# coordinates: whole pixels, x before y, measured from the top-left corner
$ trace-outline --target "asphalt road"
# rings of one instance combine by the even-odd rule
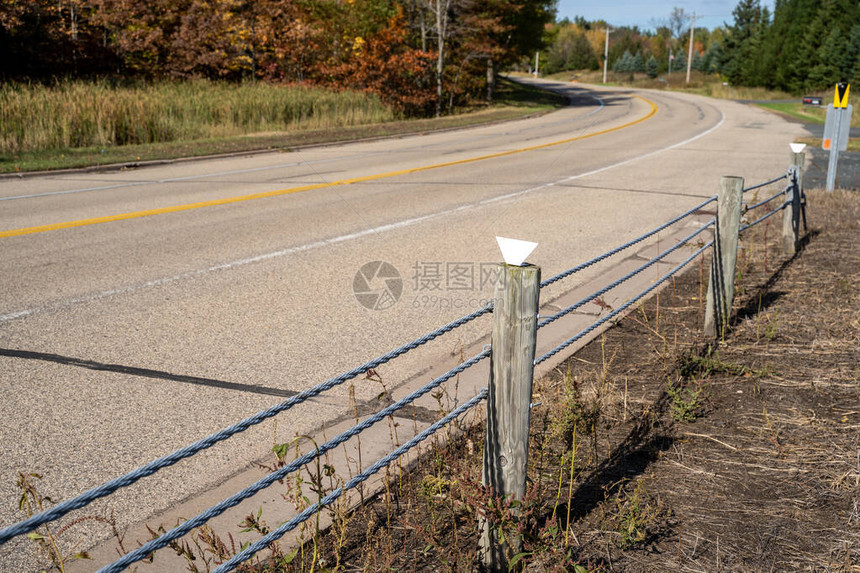
[[[66,499],[189,443],[480,307],[491,291],[481,281],[481,268],[500,260],[495,235],[538,241],[539,247],[529,259],[549,276],[648,230],[715,193],[720,175],[741,175],[751,184],[780,175],[788,167],[788,145],[803,128],[746,105],[671,93],[612,90],[557,83],[572,99],[573,106],[538,118],[461,131],[279,153],[198,161],[109,173],[79,173],[0,179],[0,418],[0,528],[20,520],[14,483],[17,470],[42,474],[41,489],[55,500]],[[343,387],[96,504],[93,511],[114,508],[121,525],[135,523],[213,486],[266,454],[271,445],[308,432],[349,409],[348,388]],[[479,321],[380,370],[386,385],[393,386],[486,333],[489,322]],[[354,295],[356,272],[371,261],[386,261],[399,271],[404,285],[398,301],[386,310],[365,309]],[[36,568],[26,539],[0,545],[0,571],[23,571]],[[379,395],[381,384],[362,380],[354,385],[359,402]],[[106,531],[85,523],[68,542],[93,541]],[[563,281],[541,295],[550,300],[575,286]]]

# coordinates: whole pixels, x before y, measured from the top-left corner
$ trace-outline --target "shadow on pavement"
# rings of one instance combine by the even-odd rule
[[[185,375],[174,374],[166,372],[135,367],[103,363],[71,357],[48,353],[18,350],[0,348],[0,356],[29,360],[36,360],[54,363],[97,371],[106,371],[142,377],[194,384],[224,389],[283,397],[293,397],[297,392],[263,386],[244,384]]]

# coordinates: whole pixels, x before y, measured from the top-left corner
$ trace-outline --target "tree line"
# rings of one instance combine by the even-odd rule
[[[556,23],[548,29],[544,72],[553,73],[566,70],[599,69],[603,66],[606,30],[610,29],[608,55],[609,69],[618,73],[647,73],[653,77],[671,71],[686,70],[692,14],[681,8],[674,8],[667,17],[654,21],[652,29],[642,29],[637,26],[612,27],[605,20],[588,21],[578,16],[573,22],[566,19]],[[707,73],[716,73],[727,30],[720,27],[712,31],[702,28],[695,28],[693,39],[693,55],[692,68]]]
[[[794,93],[831,87],[838,81],[860,81],[860,3],[855,0],[776,0],[773,14],[757,0],[741,0],[733,11],[734,23],[730,26],[720,70],[731,83],[779,89]]]
[[[0,76],[3,80],[50,81],[56,78],[217,78],[235,81],[256,79],[288,83],[301,83],[369,91],[408,114],[439,114],[473,97],[491,97],[498,71],[541,47],[544,26],[554,19],[554,0],[146,0],[0,0]]]
[[[718,74],[732,85],[756,86],[796,93],[827,88],[839,81],[860,82],[860,3],[855,0],[776,0],[773,12],[759,0],[740,0],[733,11],[733,21],[711,30],[700,28],[694,30],[692,68],[708,74]],[[675,7],[666,18],[654,22],[651,29],[643,30],[638,27],[610,27],[606,21],[562,20],[549,27],[542,71],[552,73],[568,70],[598,69],[603,65],[606,28],[610,28],[609,69],[619,73],[646,73],[652,76],[686,69],[692,14]]]

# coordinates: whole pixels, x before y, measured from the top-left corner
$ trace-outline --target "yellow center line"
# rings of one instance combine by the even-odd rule
[[[639,96],[632,96],[642,100],[650,106],[649,113],[639,119],[614,127],[558,141],[470,158],[389,172],[329,182],[212,200],[93,218],[36,226],[4,231],[0,231],[0,238],[45,232],[112,222],[191,210],[235,203],[331,187],[372,181],[437,169],[467,164],[561,145],[610,133],[636,125],[649,119],[657,113],[658,109],[655,103]]]

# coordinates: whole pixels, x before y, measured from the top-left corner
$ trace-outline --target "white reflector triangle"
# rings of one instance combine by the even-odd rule
[[[807,145],[802,143],[791,143],[790,146],[791,150],[795,153],[799,153],[803,152]]]
[[[534,250],[539,243],[501,237],[496,237],[505,262],[510,265],[521,266],[525,260]]]

